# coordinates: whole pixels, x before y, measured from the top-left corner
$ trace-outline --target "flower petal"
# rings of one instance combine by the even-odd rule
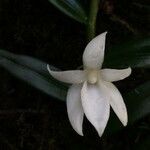
[[[84,82],[86,78],[86,76],[85,72],[81,70],[77,70],[63,71],[54,71],[50,70],[49,65],[47,65],[47,68],[51,76],[52,76],[56,79],[58,80],[66,83],[77,84]]]
[[[110,95],[110,104],[116,114],[124,126],[128,125],[127,124],[128,119],[126,107],[123,99],[119,91],[112,83],[108,82],[104,82],[105,88],[105,90],[108,95],[109,97]]]
[[[71,124],[73,128],[78,134],[83,136],[82,128],[83,118],[84,115],[82,106],[81,101],[81,91],[82,85],[73,85],[69,88],[67,96],[67,110],[69,119]]]
[[[96,84],[87,84],[87,82],[85,82],[81,91],[81,97],[83,109],[85,114],[87,118],[96,129],[100,137],[103,133],[109,118],[110,107],[109,102],[109,101],[101,89],[101,86]]]
[[[101,67],[104,59],[104,53],[105,45],[106,33],[108,32],[105,32],[96,37],[91,41],[89,43],[86,47],[84,52],[83,55],[83,63],[85,68],[96,69]]]
[[[122,80],[127,77],[131,74],[131,69],[129,66],[129,68],[117,70],[118,69],[102,69],[101,72],[100,71],[103,80],[110,82],[121,80]]]

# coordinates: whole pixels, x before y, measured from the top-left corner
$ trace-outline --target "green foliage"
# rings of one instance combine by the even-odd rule
[[[17,77],[25,81],[33,86],[49,95],[59,99],[61,100],[65,100],[67,88],[67,86],[62,83],[61,83],[58,81],[57,81],[51,77],[46,68],[46,66],[47,64],[43,62],[33,58],[26,56],[20,55],[16,55],[12,53],[2,50],[0,50],[0,66],[4,67],[4,68]],[[57,69],[52,66],[50,67],[55,70]]]
[[[50,2],[60,10],[67,15],[72,18],[82,23],[86,24],[87,20],[87,16],[84,9],[82,7],[78,0],[49,0],[49,2]]]
[[[134,40],[130,41],[130,39],[128,42],[115,46],[110,49],[106,55],[105,62],[105,64],[103,65],[110,67],[127,67],[129,66],[133,68],[137,67],[150,68],[150,38],[144,38],[146,39]]]

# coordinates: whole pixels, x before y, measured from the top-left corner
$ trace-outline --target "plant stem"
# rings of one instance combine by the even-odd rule
[[[96,23],[97,16],[99,5],[99,1],[101,0],[91,0],[90,7],[89,15],[88,19],[87,28],[87,38],[89,42],[95,35],[96,25]]]

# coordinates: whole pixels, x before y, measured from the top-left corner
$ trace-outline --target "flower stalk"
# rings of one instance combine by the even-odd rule
[[[88,41],[89,41],[95,37],[96,27],[96,23],[97,15],[99,7],[99,4],[100,0],[91,0],[90,7],[89,15],[88,19],[87,28],[87,37]]]

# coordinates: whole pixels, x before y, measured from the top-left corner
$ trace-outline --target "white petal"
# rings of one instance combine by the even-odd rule
[[[69,119],[71,124],[73,128],[78,134],[83,136],[82,128],[83,118],[84,115],[82,106],[81,101],[81,91],[82,85],[73,85],[69,88],[67,96],[67,110]]]
[[[86,47],[84,52],[83,55],[83,63],[85,68],[95,69],[96,67],[96,69],[101,67],[104,59],[104,53],[105,45],[106,33],[108,32],[105,32],[96,37],[91,41],[89,43]]]
[[[110,107],[109,102],[109,101],[101,89],[102,88],[98,85],[94,84],[87,84],[87,82],[85,82],[82,89],[81,93],[81,97],[83,109],[85,114],[87,118],[96,129],[100,137],[103,133],[109,118]]]
[[[118,69],[102,69],[100,73],[101,73],[101,76],[103,80],[110,82],[121,80],[127,77],[131,74],[131,69],[129,66],[129,68],[117,70]]]
[[[77,84],[84,82],[86,78],[86,76],[85,72],[81,70],[77,70],[63,71],[54,71],[50,70],[49,65],[47,65],[47,68],[51,76],[52,76],[56,79],[58,80],[66,83]]]
[[[105,90],[108,95],[109,97],[110,95],[110,104],[116,114],[124,126],[128,125],[127,124],[127,122],[128,120],[126,107],[123,99],[120,93],[116,87],[112,83],[108,82],[104,82],[105,86]]]

